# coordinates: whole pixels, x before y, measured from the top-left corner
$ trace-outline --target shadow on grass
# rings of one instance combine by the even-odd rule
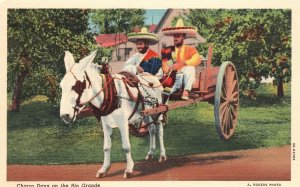
[[[191,109],[184,110],[176,110],[172,112],[168,126],[164,129],[165,143],[166,147],[167,155],[180,156],[191,154],[209,153],[213,152],[226,151],[246,149],[256,148],[261,147],[264,143],[263,133],[257,133],[254,128],[254,131],[243,128],[237,128],[235,133],[229,141],[225,141],[219,137],[212,116],[207,117],[205,116],[199,116],[199,120],[195,120],[195,116],[191,114]],[[257,137],[251,137],[251,133],[257,134]],[[212,110],[212,107],[208,109],[208,110]],[[188,124],[186,123],[188,120]]]
[[[231,156],[233,155],[216,156],[213,156],[209,155],[211,156],[193,157],[188,157],[184,156],[179,158],[180,157],[169,157],[167,161],[165,162],[160,163],[156,160],[145,161],[145,160],[135,164],[134,170],[141,172],[138,174],[136,174],[132,177],[138,177],[150,175],[155,173],[160,172],[171,169],[172,168],[189,165],[207,165],[224,162],[230,160],[239,159],[237,158],[243,157],[240,155]],[[117,171],[112,173],[108,173],[107,176],[110,177],[116,176],[121,174],[125,171],[123,170],[119,170]]]
[[[291,97],[289,96],[280,97],[274,96],[275,97],[270,97],[270,95],[264,94],[263,95],[259,95],[256,99],[253,99],[243,96],[240,97],[240,107],[244,108],[251,107],[262,107],[275,106],[286,105],[290,105],[291,103]]]
[[[285,96],[283,97],[278,97],[277,94],[277,87],[272,84],[261,84],[257,89],[256,91],[257,95],[255,100],[249,98],[244,96],[240,96],[240,107],[244,108],[251,107],[260,107],[279,106],[287,105],[290,106],[291,104],[291,85],[291,83],[284,84],[284,92]]]

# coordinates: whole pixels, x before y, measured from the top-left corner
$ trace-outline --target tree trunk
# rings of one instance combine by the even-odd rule
[[[28,59],[25,53],[21,54],[20,60],[23,65],[28,68],[26,68],[19,73],[17,75],[16,81],[13,92],[12,103],[9,107],[8,111],[19,112],[20,108],[20,99],[22,91],[23,84],[26,77],[29,72],[29,67],[31,66],[31,62]]]
[[[284,96],[283,83],[282,79],[279,79],[279,81],[277,87],[277,96],[279,97],[283,97]]]
[[[21,97],[23,83],[27,74],[28,73],[24,71],[22,72],[21,73],[17,75],[17,78],[14,88],[12,100],[12,104],[9,107],[9,111],[18,112],[19,112],[20,108],[20,95]]]

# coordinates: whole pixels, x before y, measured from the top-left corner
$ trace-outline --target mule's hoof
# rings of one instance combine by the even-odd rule
[[[105,172],[103,173],[97,172],[96,177],[97,178],[104,178],[106,174]]]
[[[160,164],[161,163],[166,161],[167,159],[167,157],[165,156],[161,156],[159,159]]]
[[[145,160],[151,160],[153,157],[153,155],[151,154],[147,154],[145,158]]]
[[[124,175],[124,179],[127,179],[132,177],[133,176],[133,172],[125,172]]]

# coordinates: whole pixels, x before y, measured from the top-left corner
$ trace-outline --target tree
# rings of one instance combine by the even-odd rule
[[[212,9],[208,10],[191,10],[187,17],[188,21],[197,27],[200,34],[205,37],[208,43],[213,43],[214,49],[213,62],[219,65],[223,61],[227,60],[231,61],[236,65],[239,77],[240,84],[240,88],[247,91],[250,96],[260,84],[262,77],[274,77],[274,84],[277,85],[278,96],[283,96],[283,83],[290,81],[291,75],[291,11],[282,9],[239,9],[235,10],[217,9]],[[205,52],[207,48],[202,46],[198,46]]]
[[[20,104],[21,100],[30,98],[35,95],[42,94],[48,96],[49,100],[54,103],[58,103],[59,95],[58,83],[62,76],[65,72],[63,59],[65,50],[68,50],[75,54],[75,58],[79,59],[89,53],[89,48],[93,47],[94,40],[91,34],[87,34],[88,10],[76,9],[8,9],[8,91],[13,93],[12,104],[9,108],[10,111],[19,111]]]
[[[140,27],[144,25],[144,18],[145,10],[141,9],[102,9],[98,10],[94,10],[90,13],[90,17],[91,21],[90,25],[96,24],[101,32],[96,34],[101,34],[106,33],[104,34],[115,33],[127,33],[132,31],[134,27],[138,26]]]
[[[98,10],[93,10],[90,14],[89,20],[89,24],[90,32],[97,34],[115,34],[115,38],[116,40],[119,36],[120,38],[120,33],[124,33],[133,32],[134,28],[143,26],[145,17],[144,18],[145,10],[143,9],[102,9]],[[119,49],[116,50],[117,54],[115,55],[119,56],[118,53]]]

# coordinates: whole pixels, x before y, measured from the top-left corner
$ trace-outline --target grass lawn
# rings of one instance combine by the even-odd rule
[[[199,103],[195,106],[191,106],[174,110],[169,112],[169,123],[164,131],[167,156],[173,156],[233,150],[249,149],[263,147],[271,147],[290,144],[291,138],[291,103],[290,84],[286,84],[284,88],[286,97],[280,98],[276,97],[276,88],[269,84],[263,85],[259,88],[256,101],[246,98],[241,98],[240,105],[238,125],[234,134],[230,141],[224,141],[219,138],[214,124],[213,109],[213,105],[206,103]],[[53,107],[47,103],[43,97],[38,97],[30,102],[24,103],[21,107],[21,112],[17,113],[8,113],[8,125],[7,123],[8,135],[7,147],[8,153],[8,164],[64,164],[89,163],[102,162],[103,158],[102,148],[103,144],[103,137],[101,124],[97,122],[94,118],[81,119],[71,126],[65,125],[59,117],[59,109]],[[137,137],[131,136],[132,152],[132,156],[135,161],[142,160],[148,151],[149,143],[149,137]],[[113,137],[112,160],[113,162],[126,160],[122,150],[120,136],[118,129],[114,129]],[[159,154],[158,150],[155,154]]]

